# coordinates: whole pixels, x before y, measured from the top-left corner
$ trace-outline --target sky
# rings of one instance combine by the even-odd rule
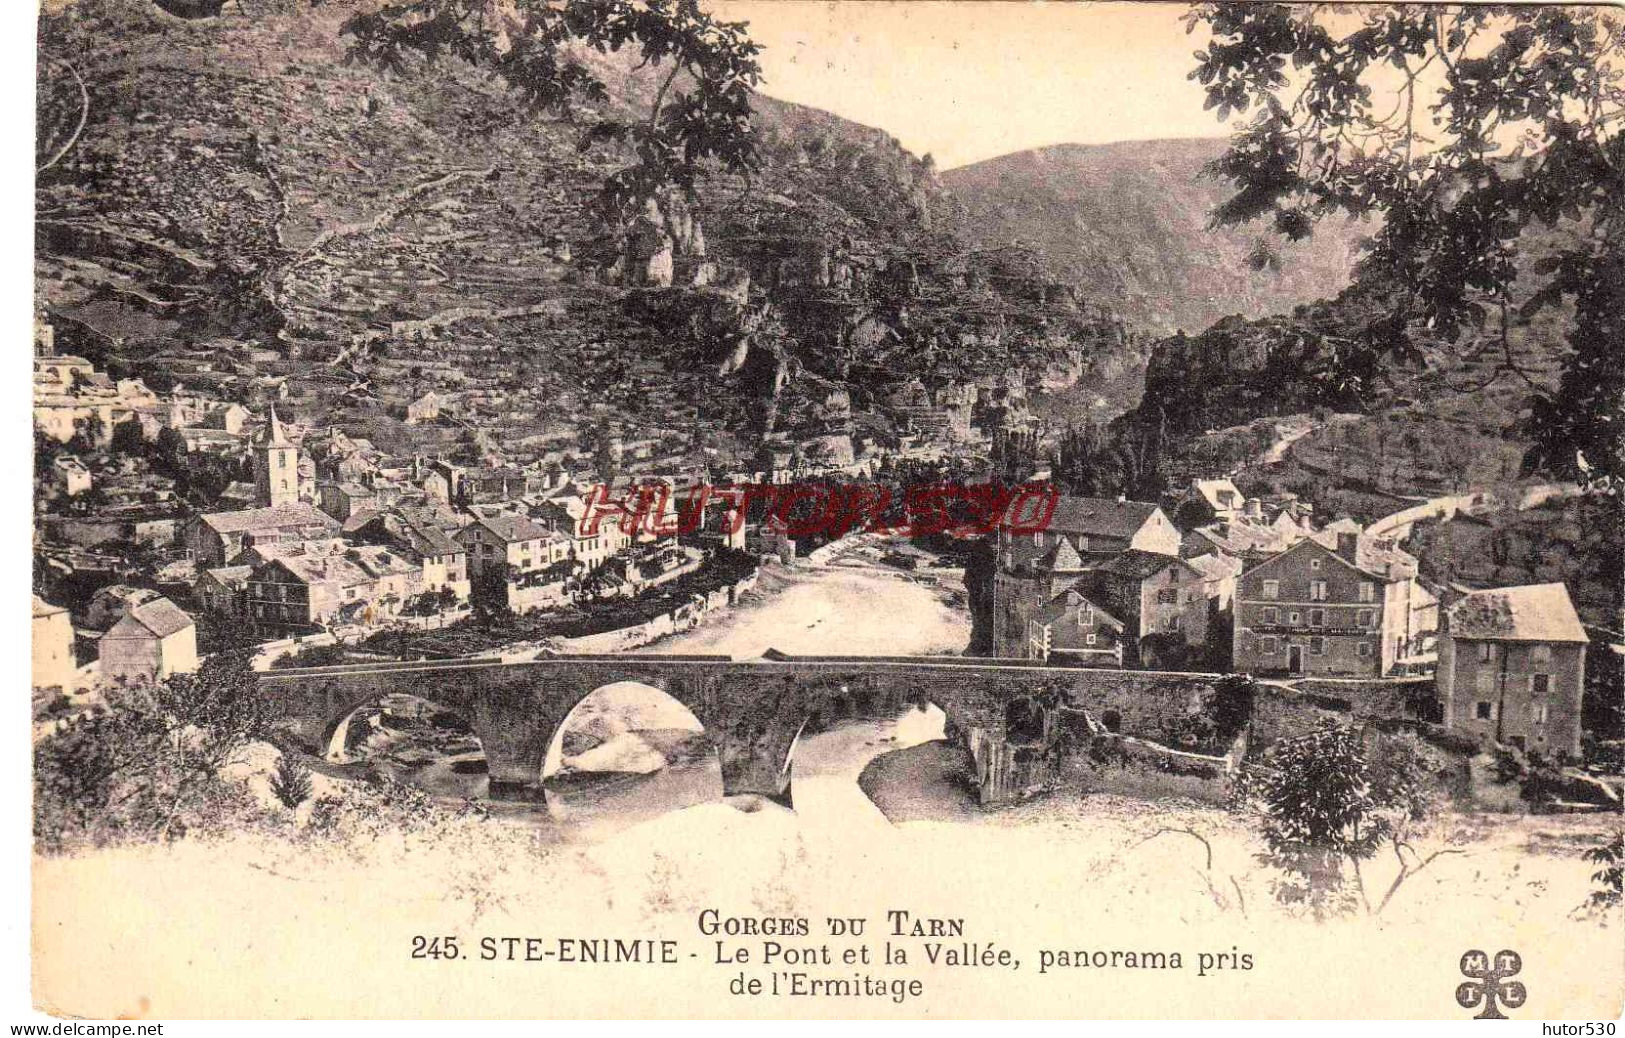
[[[931,153],[942,170],[1016,151],[1060,143],[1102,143],[1121,140],[1226,136],[1226,128],[1203,108],[1204,93],[1185,77],[1195,63],[1191,53],[1203,44],[1202,29],[1188,36],[1182,23],[1185,4],[1057,3],[982,0],[883,2],[804,0],[717,0],[707,6],[719,17],[750,22],[750,36],[763,45],[764,92],[887,130],[917,155]]]

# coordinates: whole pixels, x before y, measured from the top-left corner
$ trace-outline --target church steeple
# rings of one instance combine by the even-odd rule
[[[268,422],[253,438],[254,461],[257,505],[262,508],[294,503],[298,501],[298,450],[287,437],[273,404],[270,409]]]

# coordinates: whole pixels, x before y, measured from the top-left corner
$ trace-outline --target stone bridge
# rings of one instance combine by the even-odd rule
[[[627,680],[655,687],[682,703],[699,721],[718,752],[726,795],[752,793],[792,801],[790,765],[795,742],[805,728],[849,717],[894,717],[909,706],[937,705],[947,717],[947,734],[968,750],[983,804],[1005,802],[1043,780],[1045,761],[1063,733],[1089,718],[1124,733],[1163,737],[1171,724],[1203,709],[1218,676],[1048,667],[1027,660],[950,657],[793,657],[771,651],[759,659],[663,654],[561,655],[514,663],[482,658],[289,669],[263,672],[258,679],[278,714],[315,746],[341,749],[351,714],[391,693],[408,694],[464,715],[484,747],[493,798],[540,799],[543,762],[555,734],[576,705],[598,688]]]

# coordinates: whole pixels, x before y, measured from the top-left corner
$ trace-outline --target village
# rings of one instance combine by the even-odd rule
[[[701,448],[690,434],[619,435],[600,420],[500,443],[518,401],[487,390],[428,390],[390,404],[413,450],[385,451],[368,437],[299,420],[330,388],[278,370],[273,353],[251,368],[177,364],[173,385],[158,393],[138,377],[116,378],[81,356],[57,352],[53,326],[42,316],[35,331],[36,508],[35,687],[55,695],[192,673],[209,653],[250,648],[258,668],[340,661],[346,645],[415,646],[399,636],[486,621],[481,649],[636,647],[726,606],[751,587],[759,561],[794,567],[798,549],[781,516],[747,523],[714,511],[683,533],[603,521],[589,506],[595,490],[615,481],[680,490],[712,478],[772,484],[872,476],[899,464],[975,480],[1001,472],[1043,481],[1045,468],[1032,462],[1044,425],[1029,412],[1022,377],[927,389],[915,380],[887,403],[903,434],[884,446],[852,434],[850,401],[839,391],[822,401],[812,437],[731,452]],[[1300,683],[1384,715],[1440,725],[1483,743],[1577,764],[1587,755],[1582,719],[1587,667],[1618,665],[1618,635],[1583,625],[1563,582],[1489,587],[1432,579],[1401,545],[1421,519],[1470,522],[1485,497],[1442,500],[1369,523],[1321,516],[1292,493],[1249,497],[1223,476],[1198,479],[1159,503],[1060,495],[1045,528],[957,546],[991,559],[990,588],[969,598],[990,636],[984,654],[1057,666],[1237,674]],[[917,545],[900,541],[878,557],[904,572],[934,560]],[[1571,488],[1547,487],[1524,504],[1567,495]]]

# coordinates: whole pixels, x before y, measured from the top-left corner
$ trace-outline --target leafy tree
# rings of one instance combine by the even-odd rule
[[[1272,745],[1261,765],[1238,781],[1234,795],[1238,806],[1256,813],[1267,849],[1259,859],[1284,874],[1275,884],[1276,897],[1285,904],[1306,907],[1317,919],[1350,911],[1362,904],[1373,915],[1383,910],[1406,879],[1453,849],[1444,849],[1422,858],[1410,841],[1411,827],[1426,817],[1431,799],[1426,789],[1427,769],[1413,747],[1390,741],[1369,756],[1353,728],[1326,721],[1310,733]],[[1392,849],[1399,870],[1376,906],[1371,905],[1361,867],[1385,847]]]
[[[1533,394],[1529,429],[1536,441],[1527,464],[1612,485],[1625,476],[1618,414],[1625,391],[1625,140],[1625,65],[1611,59],[1625,44],[1625,22],[1599,8],[1382,5],[1331,14],[1323,6],[1217,2],[1192,11],[1187,28],[1205,25],[1210,35],[1192,73],[1221,120],[1252,112],[1211,170],[1234,183],[1237,192],[1215,211],[1215,222],[1229,225],[1269,216],[1277,230],[1294,240],[1309,235],[1317,219],[1336,213],[1383,218],[1359,274],[1392,285],[1396,306],[1374,322],[1363,348],[1422,360],[1408,333],[1414,322],[1452,343],[1473,330],[1498,340],[1504,357],[1493,377],[1521,376]],[[1524,374],[1507,340],[1511,323],[1568,296],[1576,301],[1568,354],[1556,389]],[[1580,228],[1572,243],[1535,263],[1523,262],[1525,230],[1561,222]]]
[[[758,46],[747,37],[744,23],[717,20],[695,0],[505,0],[404,0],[354,15],[345,24],[352,57],[402,74],[414,62],[454,58],[490,70],[511,88],[524,112],[572,118],[574,101],[605,102],[610,98],[604,81],[570,49],[576,45],[605,55],[635,46],[643,66],[667,66],[646,118],[635,121],[603,116],[591,124],[580,143],[584,149],[597,142],[616,141],[630,146],[636,161],[607,178],[600,202],[614,224],[623,226],[668,187],[691,193],[701,166],[714,161],[730,172],[749,175],[757,161],[749,98],[760,77]]]

